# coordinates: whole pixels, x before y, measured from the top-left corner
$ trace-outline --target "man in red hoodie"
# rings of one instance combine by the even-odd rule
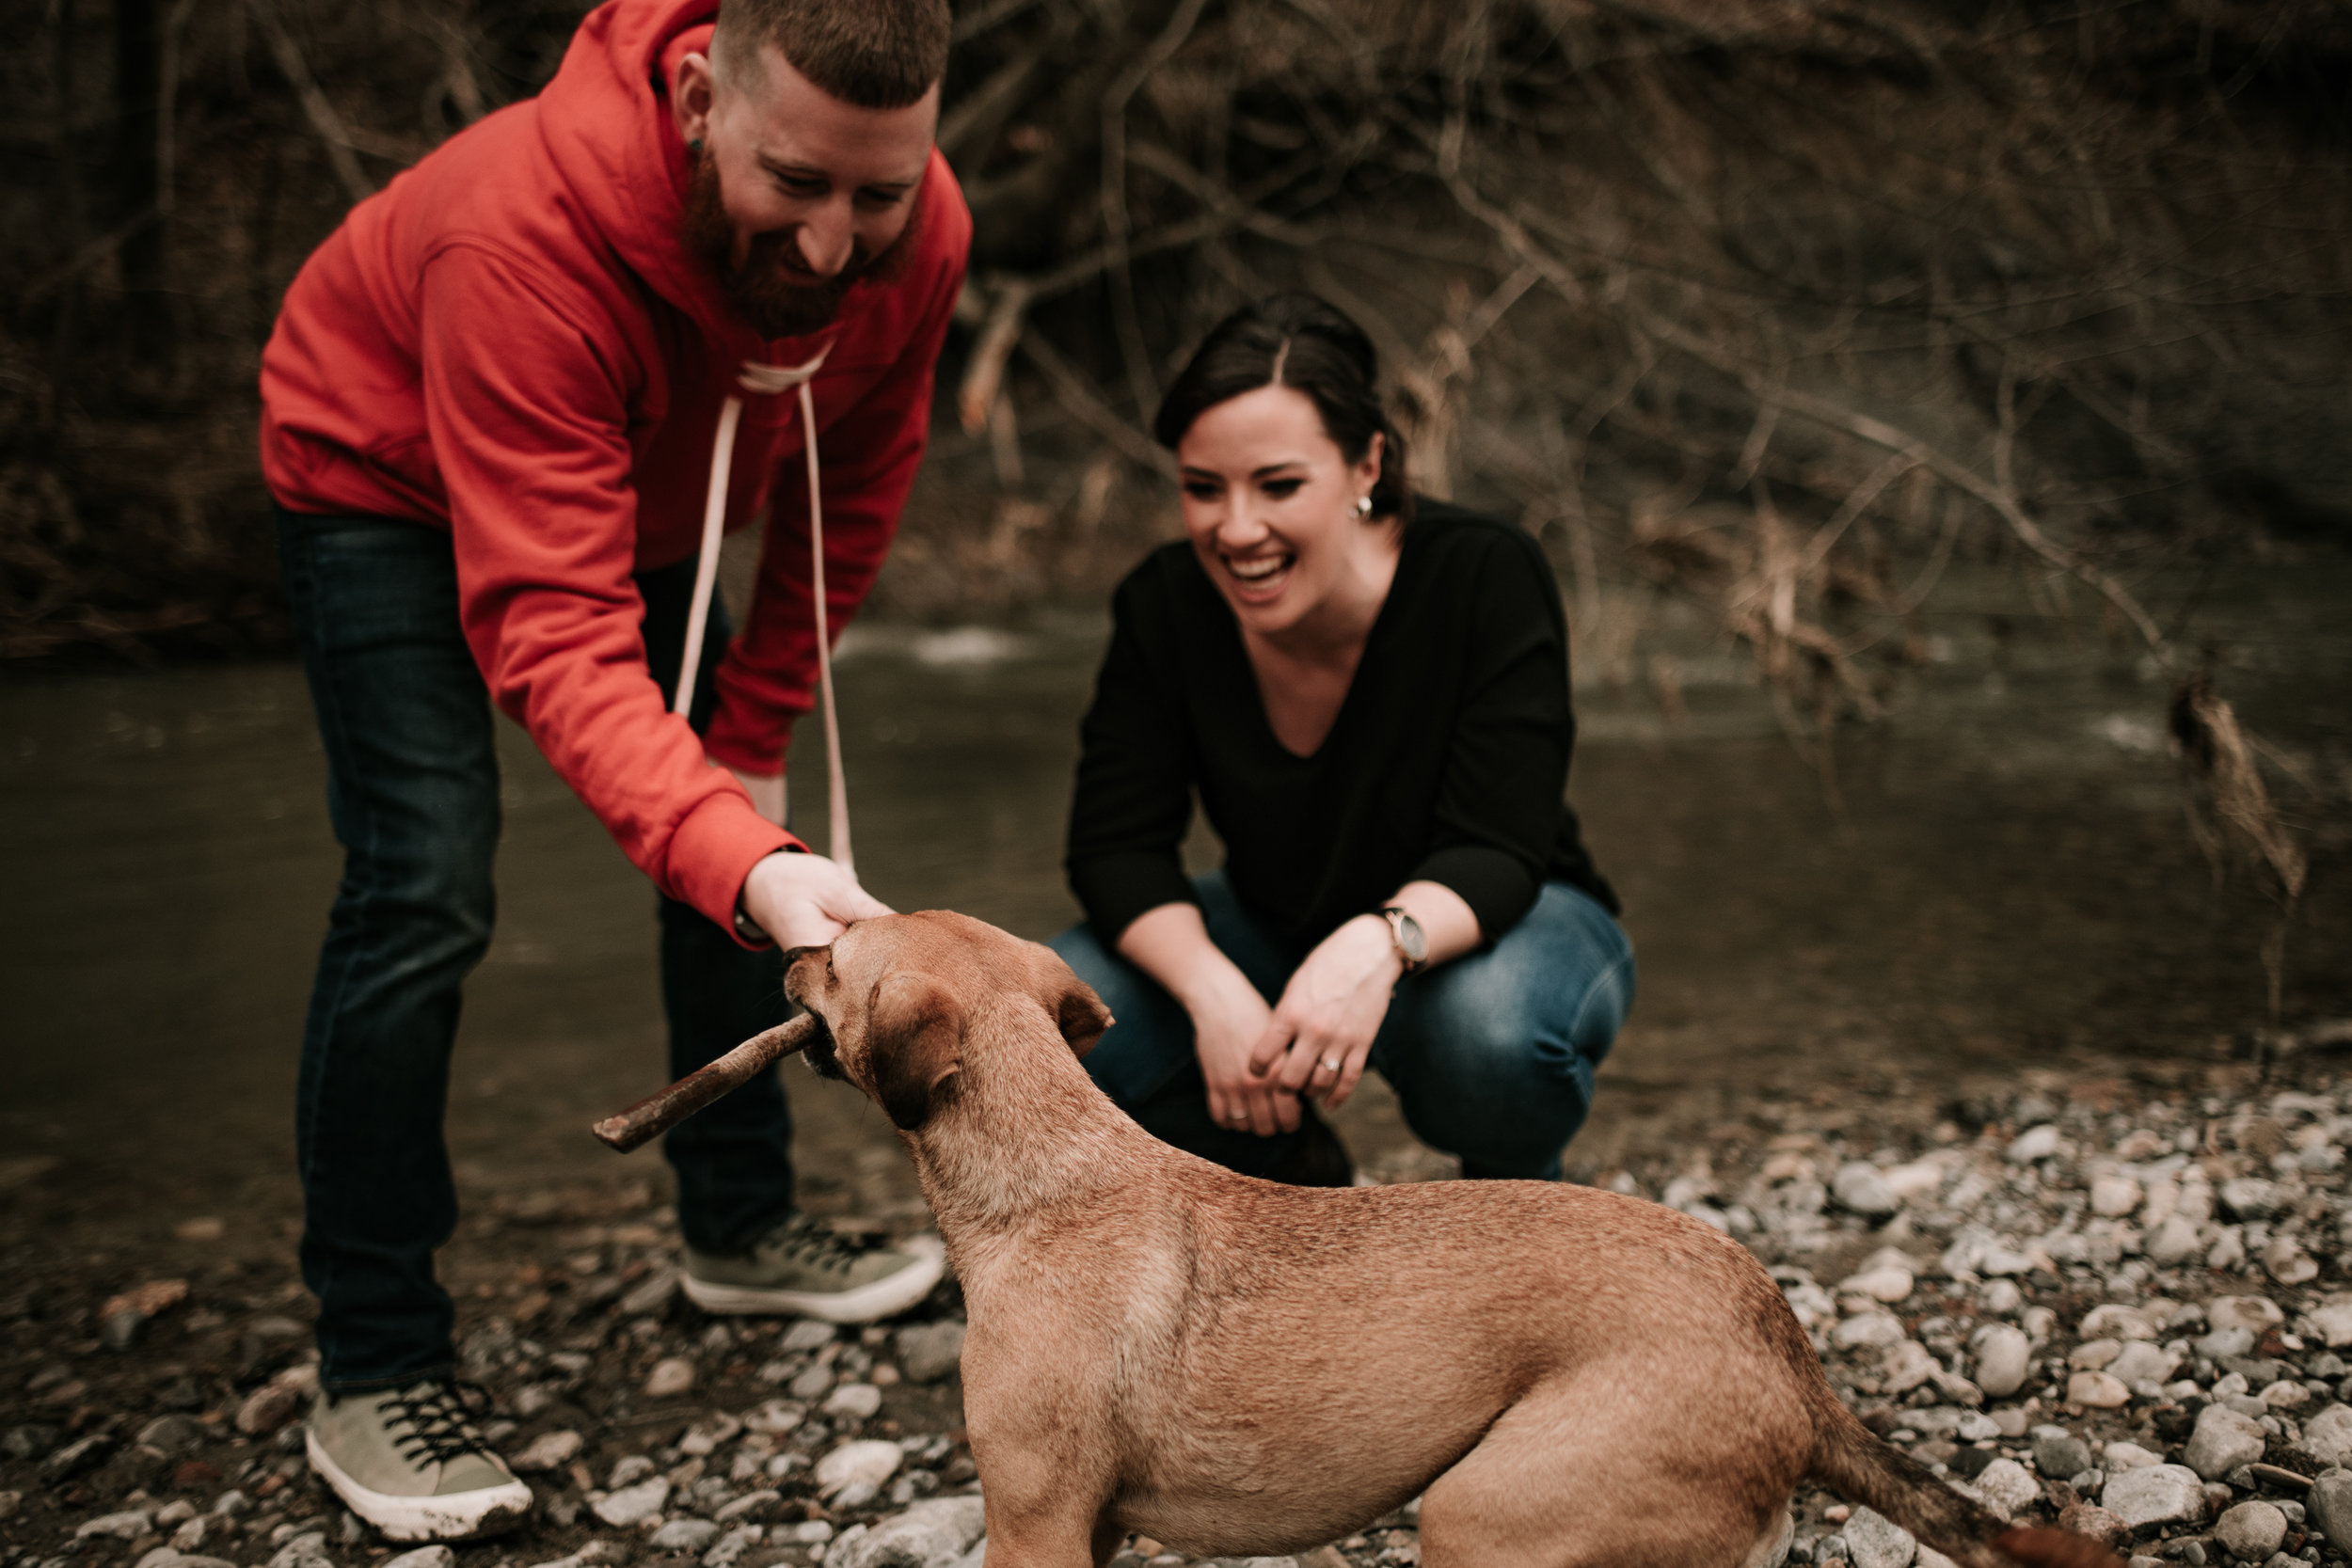
[[[489,702],[516,719],[660,891],[661,968],[675,1076],[781,1019],[778,947],[820,942],[882,906],[781,827],[783,751],[791,720],[808,709],[817,657],[804,447],[820,455],[825,597],[836,633],[865,596],[891,539],[925,443],[933,372],[968,254],[970,217],[932,139],[949,30],[941,0],[614,0],[588,15],[548,89],[469,128],[353,212],[295,278],[262,361],[264,468],[277,508],[290,597],[329,763],[331,816],[347,857],[306,1026],[296,1126],[307,1208],[304,1275],[319,1300],[320,1392],[310,1425],[310,1460],[355,1512],[393,1540],[468,1539],[519,1521],[531,1497],[470,1425],[453,1386],[452,1307],[432,1268],[457,1213],[441,1124],[461,982],[488,944],[500,804]],[[793,1311],[867,1322],[919,1301],[942,1272],[936,1247],[858,1248],[795,1212],[782,1089],[770,1078],[672,1133],[688,1293],[708,1311]],[[687,704],[675,703],[722,406],[741,400],[723,505],[728,529],[771,515],[753,605],[738,640],[713,612]],[[783,387],[814,362],[812,434]]]

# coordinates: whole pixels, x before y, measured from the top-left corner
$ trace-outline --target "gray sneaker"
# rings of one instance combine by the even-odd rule
[[[466,1541],[496,1534],[522,1523],[532,1509],[532,1494],[493,1451],[473,1425],[453,1382],[422,1381],[406,1387],[332,1397],[321,1389],[310,1413],[307,1443],[310,1464],[358,1516],[391,1542]]]
[[[719,1257],[686,1248],[683,1288],[688,1297],[706,1312],[716,1314],[796,1314],[837,1323],[867,1323],[907,1309],[922,1300],[945,1274],[945,1253],[936,1237],[923,1236],[891,1247],[851,1239],[803,1214],[795,1214],[759,1239],[743,1255]]]

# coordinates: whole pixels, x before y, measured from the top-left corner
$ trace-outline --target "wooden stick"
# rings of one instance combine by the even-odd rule
[[[626,1153],[635,1148],[751,1080],[785,1055],[799,1051],[810,1042],[818,1028],[813,1014],[804,1014],[751,1038],[702,1069],[590,1128],[593,1135],[615,1150]]]

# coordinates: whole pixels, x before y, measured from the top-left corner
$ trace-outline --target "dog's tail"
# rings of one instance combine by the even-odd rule
[[[1806,1476],[1850,1500],[1867,1505],[1964,1568],[2124,1568],[2121,1559],[2090,1537],[2044,1528],[2012,1527],[1945,1484],[1925,1466],[1872,1433],[1823,1384],[1817,1404],[1816,1445]]]

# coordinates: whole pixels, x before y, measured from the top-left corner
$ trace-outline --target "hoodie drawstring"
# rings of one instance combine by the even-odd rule
[[[830,856],[845,869],[854,872],[841,745],[832,676],[818,452],[810,383],[830,352],[830,343],[807,362],[791,368],[743,362],[738,384],[747,392],[765,396],[797,389],[807,472],[812,546],[812,587],[820,700],[828,751]],[[742,398],[730,394],[723,405],[717,430],[695,579],[674,706],[680,717],[689,711],[716,578],[734,444],[742,408]]]

